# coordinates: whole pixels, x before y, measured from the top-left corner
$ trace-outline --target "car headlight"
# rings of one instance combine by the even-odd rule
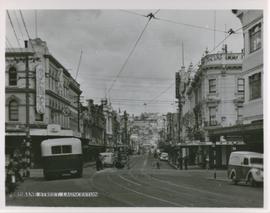
[[[262,170],[258,169],[257,169],[255,173],[257,174],[255,175],[259,175],[258,176],[263,174]]]

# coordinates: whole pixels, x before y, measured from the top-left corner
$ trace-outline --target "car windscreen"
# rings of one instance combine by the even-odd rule
[[[263,158],[250,158],[250,163],[253,164],[263,164]]]

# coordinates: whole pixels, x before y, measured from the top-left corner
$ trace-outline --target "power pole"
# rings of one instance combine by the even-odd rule
[[[124,139],[126,144],[128,145],[127,129],[127,114],[125,110],[124,113]]]
[[[182,109],[181,102],[180,86],[180,81],[181,81],[180,77],[180,73],[178,72],[176,72],[176,78],[175,76],[176,80],[175,78],[176,82],[175,80],[176,88],[176,98],[178,101],[178,120],[177,118],[178,122],[178,143],[180,143],[180,133],[181,127],[180,129],[181,117],[181,107]]]
[[[25,153],[24,153],[26,160],[26,176],[28,177],[30,176],[31,158],[31,141],[30,132],[30,128],[29,115],[30,117],[29,109],[30,105],[29,104],[29,60],[28,55],[27,53],[25,57],[26,63],[25,67],[26,77],[26,115],[26,136]],[[25,41],[25,48],[28,48],[28,41]]]

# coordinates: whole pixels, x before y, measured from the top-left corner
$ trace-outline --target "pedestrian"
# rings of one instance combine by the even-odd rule
[[[209,156],[207,156],[205,160],[206,164],[206,169],[209,170],[210,168],[210,163]]]
[[[14,192],[17,184],[16,185],[16,180],[15,171],[14,162],[13,158],[11,158],[7,166],[6,171],[6,192],[9,194]]]
[[[21,163],[19,159],[19,156],[15,156],[17,157],[14,157],[14,163],[13,161],[15,175],[16,179],[17,179],[21,182],[23,182],[23,179],[20,172],[21,170]]]
[[[160,169],[160,163],[159,159],[157,159],[156,164],[156,168],[159,169]]]
[[[97,154],[95,159],[96,161],[96,170],[99,171],[100,169],[100,165],[99,154]]]
[[[184,162],[185,170],[189,169],[188,168],[188,157],[186,155],[184,158]]]
[[[101,170],[103,170],[103,159],[104,159],[102,155],[100,153],[99,155],[99,165]]]
[[[22,159],[22,169],[23,177],[27,177],[27,159],[28,158],[24,157]]]
[[[127,158],[127,169],[130,169],[130,159],[128,155]]]
[[[156,151],[154,153],[154,158],[157,159],[158,157],[158,155]]]
[[[178,158],[178,169],[182,170],[183,169],[183,165],[182,165],[183,163],[183,159],[181,155],[179,155]]]

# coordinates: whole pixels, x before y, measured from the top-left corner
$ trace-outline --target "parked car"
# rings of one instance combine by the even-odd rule
[[[103,152],[105,153],[100,153],[101,157],[102,155],[103,160],[102,160],[104,168],[105,167],[112,167],[114,166],[115,156],[114,158],[114,153],[110,152]]]
[[[168,153],[164,152],[163,151],[160,155],[160,160],[164,161],[168,161]]]
[[[236,151],[238,152],[232,152],[229,159],[228,168],[227,174],[229,179],[231,179],[234,184],[236,184],[241,181],[243,181],[253,186],[257,184],[258,183],[262,183],[263,181],[263,154],[254,152]]]

